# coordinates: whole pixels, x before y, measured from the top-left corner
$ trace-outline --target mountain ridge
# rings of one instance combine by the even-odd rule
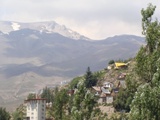
[[[22,29],[29,28],[35,30],[36,30],[42,33],[42,32],[51,33],[58,33],[66,37],[68,37],[72,39],[79,40],[79,39],[86,40],[90,40],[90,39],[82,35],[81,35],[75,31],[72,30],[68,28],[64,25],[60,25],[54,21],[42,22],[36,22],[24,23],[20,22],[6,21],[0,21],[0,27],[1,25],[0,31],[5,34],[9,34],[10,32],[15,31]]]
[[[17,101],[23,100],[29,92],[32,92],[43,88],[49,84],[58,84],[62,81],[68,81],[77,76],[84,74],[88,66],[90,67],[93,72],[106,68],[107,64],[110,60],[127,59],[135,56],[141,45],[145,45],[145,41],[143,37],[136,36],[132,35],[124,35],[116,36],[96,41],[92,40],[80,39],[79,40],[64,36],[58,33],[40,32],[40,30],[30,29],[33,27],[32,26],[22,29],[17,29],[8,33],[9,34],[0,33],[0,81],[0,105],[4,105],[14,103]],[[11,22],[7,22],[0,29],[8,25],[5,30],[9,29]],[[2,23],[0,21],[0,26]],[[16,92],[16,97],[14,96]]]

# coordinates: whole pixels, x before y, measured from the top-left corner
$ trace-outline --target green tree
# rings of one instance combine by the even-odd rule
[[[94,76],[90,70],[90,67],[88,67],[85,75],[85,84],[86,88],[91,88],[91,87],[96,85],[97,81],[96,77]]]
[[[45,89],[44,87],[42,94],[41,93],[41,98],[44,98],[48,100],[46,102],[48,103],[53,102],[54,98],[53,91],[50,89],[46,87]]]
[[[127,76],[125,82],[126,80],[126,88],[122,88],[120,89],[118,94],[115,99],[113,103],[114,108],[118,111],[126,110],[124,111],[128,112],[130,111],[130,105],[134,97],[136,90],[137,92],[138,83],[136,81],[134,76],[136,75],[131,74]]]
[[[159,68],[156,73],[154,75],[151,83],[146,83],[142,85],[138,88],[138,90],[135,95],[134,99],[131,105],[130,120],[148,120],[159,120],[160,116],[160,100],[159,102],[160,96],[160,70]],[[158,67],[160,68],[160,66]]]
[[[56,89],[55,96],[53,104],[54,116],[55,120],[63,120],[65,118],[66,112],[66,104],[67,106],[69,95],[68,97],[67,90],[65,89],[63,89],[59,91],[57,90]]]
[[[88,120],[90,119],[95,106],[96,106],[96,97],[86,88],[83,80],[81,80],[78,84],[77,90],[74,95],[73,102],[73,106],[71,111],[72,119],[75,120]]]
[[[29,96],[28,94],[27,99],[35,99],[36,98],[36,94],[34,93],[29,93]]]
[[[141,79],[146,82],[144,82],[139,86],[137,91],[131,104],[131,110],[129,116],[129,120],[159,120],[160,116],[160,100],[159,102],[160,96],[160,53],[160,25],[158,21],[157,20],[153,21],[152,18],[153,15],[156,7],[151,4],[150,3],[146,10],[142,9],[141,14],[142,12],[142,23],[143,33],[146,37],[146,41],[147,43],[146,47],[142,47],[137,56],[137,68],[136,66],[137,73]]]
[[[77,77],[73,79],[70,83],[70,88],[72,89],[77,88],[77,85],[80,80],[83,79],[83,76],[79,76],[81,77]]]
[[[23,113],[19,112],[20,111],[16,111],[12,113],[13,119],[14,120],[23,120]]]
[[[146,10],[144,9],[143,8],[141,12],[142,16],[142,26],[143,32],[142,30],[143,35],[145,35],[147,45],[145,47],[141,47],[141,48],[136,57],[136,62],[137,62],[136,66],[137,70],[136,68],[137,73],[142,81],[146,82],[150,82],[152,79],[153,75],[156,71],[157,67],[155,63],[155,61],[157,61],[160,55],[159,53],[160,47],[160,25],[158,21],[157,20],[153,21],[152,18],[153,15],[156,7],[151,4],[150,3]]]
[[[110,65],[115,63],[115,61],[113,60],[111,60],[107,63]]]
[[[22,104],[16,109],[17,110],[13,112],[12,115],[13,120],[23,120],[23,118],[25,115],[26,111],[26,107]]]
[[[5,108],[0,107],[0,120],[9,120],[10,119],[10,115],[9,112],[7,112]]]

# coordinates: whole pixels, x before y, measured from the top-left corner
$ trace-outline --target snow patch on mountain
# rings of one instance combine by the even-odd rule
[[[86,37],[82,35],[81,35],[78,33],[74,31],[73,31],[65,26],[64,25],[60,25],[54,22],[47,22],[49,23],[44,23],[41,27],[41,28],[40,32],[43,32],[41,31],[48,33],[57,33],[62,35],[66,37],[68,37],[72,39],[78,40],[81,39],[85,40],[89,40],[90,39]]]
[[[15,29],[15,31],[18,30],[19,30],[20,26],[18,23],[12,22],[12,25],[11,25],[14,31]]]
[[[70,29],[63,25],[59,25],[59,24],[53,21],[46,22],[42,22],[26,23],[15,22],[11,21],[13,22],[7,21],[0,21],[0,31],[1,31],[5,34],[9,34],[10,32],[19,30],[24,29],[30,29],[34,30],[38,31],[37,30],[41,33],[47,33],[51,34],[53,33],[57,33],[63,36],[76,40],[90,40],[90,39]]]

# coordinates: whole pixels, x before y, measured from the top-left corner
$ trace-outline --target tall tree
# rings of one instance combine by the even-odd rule
[[[12,113],[12,116],[13,120],[23,120],[24,115],[25,117],[26,110],[26,106],[22,104]]]
[[[43,98],[47,99],[47,101],[48,103],[53,102],[54,97],[53,92],[52,90],[46,87],[45,89],[44,87],[42,94],[41,93],[41,98]]]
[[[157,67],[155,64],[155,61],[157,61],[160,55],[159,56],[160,44],[160,25],[158,21],[157,20],[153,21],[152,18],[153,15],[156,7],[151,4],[150,3],[146,10],[144,9],[143,8],[141,12],[142,16],[142,26],[143,32],[142,30],[143,35],[145,35],[147,45],[145,47],[141,47],[141,48],[136,57],[136,62],[137,62],[136,66],[137,70],[136,68],[137,73],[142,81],[146,82],[150,82],[152,79],[153,75],[156,71]]]
[[[75,120],[89,120],[91,117],[93,111],[96,104],[96,99],[94,95],[88,90],[86,88],[83,80],[82,80],[78,83],[77,90],[74,95],[73,102],[73,106],[71,111],[72,119]]]
[[[160,116],[160,100],[159,102],[160,96],[160,66],[159,67],[159,68],[155,74],[154,75],[151,83],[146,83],[138,88],[138,90],[135,95],[134,99],[131,105],[130,120],[159,120]]]
[[[86,88],[91,88],[91,87],[96,85],[97,81],[96,77],[93,75],[90,69],[90,67],[88,67],[85,75],[85,84]]]
[[[7,112],[5,108],[0,107],[0,120],[9,120],[10,119],[10,115],[9,112]]]
[[[69,99],[67,92],[67,90],[65,89],[61,89],[63,90],[57,91],[55,92],[55,96],[53,104],[54,114],[54,116],[55,120],[63,120],[65,117],[66,107],[65,109],[67,102],[68,104],[68,97]]]
[[[145,82],[139,86],[137,91],[131,104],[131,111],[129,115],[129,120],[159,120],[160,116],[160,100],[159,102],[160,96],[160,53],[160,25],[158,21],[157,20],[153,21],[152,18],[153,15],[156,7],[151,4],[150,3],[146,10],[142,9],[141,14],[142,12],[142,23],[143,33],[146,37],[146,41],[147,43],[146,47],[142,47],[137,56],[137,66],[136,71],[137,69],[137,74],[139,75],[140,79],[144,80]]]

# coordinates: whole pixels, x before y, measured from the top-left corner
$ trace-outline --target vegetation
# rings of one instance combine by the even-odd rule
[[[12,115],[13,120],[23,120],[23,118],[25,115],[26,111],[26,107],[25,106],[21,104],[16,110],[16,111],[13,112]]]
[[[52,90],[46,87],[45,89],[44,87],[42,94],[41,93],[41,98],[45,98],[47,103],[53,102],[54,99],[53,92]]]
[[[36,98],[36,94],[34,93],[30,93],[27,97],[27,99],[35,99]]]
[[[0,107],[0,120],[10,120],[10,116],[9,112],[7,112],[5,108]]]
[[[142,46],[136,57],[136,66],[132,70],[126,81],[127,86],[126,89],[120,90],[120,91],[114,102],[114,107],[118,110],[125,110],[126,112],[130,112],[128,115],[128,119],[131,120],[145,120],[143,119],[150,120],[158,120],[160,117],[159,112],[160,114],[160,104],[159,99],[160,93],[159,95],[160,90],[159,85],[160,87],[160,59],[159,61],[160,55],[160,41],[159,43],[160,37],[160,24],[156,18],[155,22],[152,18],[153,15],[156,7],[151,4],[146,8],[148,9],[142,9],[141,14],[142,12],[142,26],[143,30],[142,32],[144,36],[145,34],[147,46]]]
[[[76,77],[70,82],[69,87],[70,89],[74,89],[77,88],[78,83],[82,80],[85,80],[85,85],[87,88],[91,88],[91,87],[96,85],[100,83],[102,79],[103,81],[104,77],[105,73],[106,75],[106,71],[103,70],[92,73],[90,69],[90,67],[88,67],[85,75],[84,76],[80,76]]]
[[[73,89],[77,88],[77,85],[79,81],[83,79],[83,76],[79,76],[81,77],[77,77],[73,79],[70,83],[70,88]]]
[[[96,76],[94,76],[90,70],[90,67],[88,67],[86,73],[84,77],[85,81],[85,87],[87,88],[91,88],[91,87],[96,85],[97,84],[97,80]]]
[[[88,90],[87,90],[85,86],[84,81],[82,81],[78,83],[78,88],[74,95],[73,102],[72,110],[71,111],[71,116],[72,114],[71,118],[74,120],[85,120],[83,119],[89,120],[93,111],[94,106],[95,108],[96,103],[96,99],[94,95]]]
[[[115,99],[113,105],[117,111],[122,111],[129,112],[130,110],[130,105],[134,97],[135,93],[137,90],[138,84],[135,80],[135,79],[134,75],[128,75],[126,79],[126,88],[122,88],[120,89],[118,94]]]
[[[159,99],[160,93],[159,95],[160,87],[159,89],[160,81],[160,59],[159,61],[160,55],[160,46],[159,42],[160,38],[160,24],[157,20],[153,21],[152,18],[153,15],[156,7],[151,4],[150,3],[146,10],[144,9],[143,8],[141,12],[142,14],[142,23],[143,33],[146,37],[146,39],[147,45],[144,47],[142,47],[138,54],[136,58],[137,63],[136,67],[136,71],[139,76],[140,80],[143,84],[142,84],[139,86],[137,91],[131,104],[131,110],[129,118],[131,120],[140,120],[144,119],[157,120],[160,118],[159,114],[160,112],[160,104]]]
[[[107,63],[110,65],[115,63],[115,61],[113,60],[111,60]]]

